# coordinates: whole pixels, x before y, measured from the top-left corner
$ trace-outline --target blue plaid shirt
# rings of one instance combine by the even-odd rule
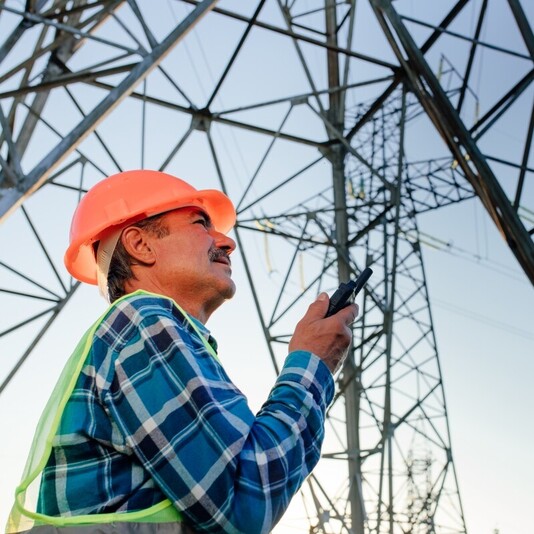
[[[72,515],[140,510],[169,498],[181,512],[185,522],[202,532],[268,533],[285,511],[291,499],[318,461],[323,437],[325,411],[333,396],[334,386],[330,371],[320,359],[308,352],[298,351],[290,354],[266,402],[256,416],[250,411],[245,397],[230,380],[221,365],[208,351],[193,328],[169,299],[138,291],[112,307],[95,334],[91,350],[63,415],[51,455],[42,477],[38,510],[49,515]],[[216,343],[202,323],[194,323],[216,351]]]

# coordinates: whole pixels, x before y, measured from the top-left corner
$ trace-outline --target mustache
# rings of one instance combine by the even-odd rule
[[[231,262],[229,254],[223,249],[217,247],[213,247],[209,249],[208,254],[210,261],[217,261],[221,258],[225,258],[230,264]]]

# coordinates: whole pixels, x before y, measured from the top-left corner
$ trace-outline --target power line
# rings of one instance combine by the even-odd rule
[[[428,247],[440,252],[446,253],[454,257],[460,258],[497,273],[501,275],[530,286],[520,272],[515,269],[504,264],[481,256],[467,249],[455,245],[451,242],[424,232],[420,231],[416,233],[405,233],[406,238],[414,243],[417,240],[420,244]]]
[[[491,327],[500,329],[514,335],[522,337],[531,341],[534,341],[534,332],[525,330],[509,324],[494,319],[484,315],[440,299],[430,298],[431,304],[476,321]]]

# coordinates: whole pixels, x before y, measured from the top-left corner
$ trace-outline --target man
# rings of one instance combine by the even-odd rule
[[[8,526],[8,533],[31,529],[45,534],[63,532],[192,532],[269,533],[319,459],[326,408],[332,399],[334,387],[332,376],[341,363],[351,339],[350,325],[356,317],[357,307],[353,304],[327,319],[328,295],[321,293],[298,324],[289,345],[289,355],[266,403],[257,415],[252,414],[242,393],[233,385],[216,357],[217,344],[204,325],[214,311],[235,293],[230,257],[236,244],[227,234],[235,222],[235,208],[223,193],[211,190],[198,191],[178,178],[157,171],[126,171],[101,181],[84,196],[74,215],[65,263],[70,273],[79,280],[99,285],[113,303],[103,316],[90,328],[71,357],[42,417]],[[31,484],[38,488],[36,504],[31,505]]]

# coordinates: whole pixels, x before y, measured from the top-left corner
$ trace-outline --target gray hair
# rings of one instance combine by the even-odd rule
[[[126,294],[125,285],[128,280],[135,278],[131,268],[135,264],[135,260],[130,256],[124,247],[120,238],[119,238],[110,263],[109,271],[107,281],[107,288],[110,302],[113,302]],[[146,218],[131,225],[142,229],[158,238],[162,238],[169,234],[169,230],[163,220],[164,213]]]

